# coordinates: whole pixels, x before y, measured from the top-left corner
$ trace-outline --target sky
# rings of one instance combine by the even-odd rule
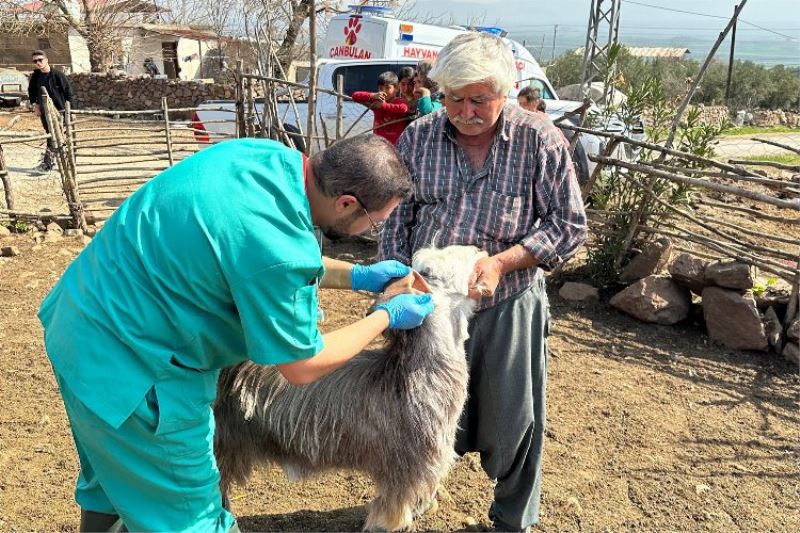
[[[552,54],[554,30],[556,37],[556,55],[572,47],[583,45],[589,13],[590,0],[417,0],[409,10],[418,17],[441,17],[443,21],[476,22],[501,26],[516,40],[526,40],[526,44],[546,56]],[[620,38],[625,43],[641,46],[686,46],[692,50],[691,58],[702,59],[730,18],[738,0],[621,0],[620,17]],[[741,21],[737,28],[737,50],[741,43],[743,57],[770,63],[778,62],[800,66],[800,0],[748,0],[740,16]]]

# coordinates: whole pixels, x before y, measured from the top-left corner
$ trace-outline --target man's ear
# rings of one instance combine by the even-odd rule
[[[343,194],[338,196],[335,202],[334,207],[337,215],[345,214],[346,213],[352,211],[354,205],[358,207],[358,202],[354,196],[349,194]]]

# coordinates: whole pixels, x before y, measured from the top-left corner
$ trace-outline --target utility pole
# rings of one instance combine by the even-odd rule
[[[555,56],[556,43],[557,35],[558,24],[554,25],[553,35],[552,48],[551,55],[551,59],[550,63],[552,64],[554,62]]]
[[[619,23],[619,17],[621,0],[592,0],[591,5],[582,65],[583,71],[581,89],[584,98],[588,96],[590,92],[591,83],[600,77],[604,70],[616,68],[609,64],[609,53],[612,47],[618,43]],[[612,88],[607,86],[603,89],[602,102],[606,101]],[[613,74],[609,73],[608,78],[613,80]]]
[[[729,101],[731,93],[731,87],[734,63],[736,28],[739,17],[735,17],[731,31],[731,38],[729,60],[727,75],[725,95],[726,106]],[[740,5],[736,5],[734,11],[735,15]]]

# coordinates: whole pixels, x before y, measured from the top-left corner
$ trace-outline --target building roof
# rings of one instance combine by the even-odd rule
[[[688,48],[680,47],[630,47],[626,46],[625,48],[630,55],[637,57],[653,57],[679,59],[685,58],[684,57],[691,52]],[[575,55],[583,55],[584,51],[583,46],[575,50]]]
[[[209,40],[217,40],[222,38],[217,33],[210,29],[206,28],[183,25],[155,24],[140,24],[135,26],[148,33],[152,33],[204,41]],[[225,37],[221,40],[227,40]]]

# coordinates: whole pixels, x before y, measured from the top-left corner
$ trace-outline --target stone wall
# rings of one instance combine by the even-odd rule
[[[162,97],[167,97],[169,106],[173,108],[194,107],[208,99],[234,99],[235,89],[232,84],[202,83],[194,81],[155,79],[148,77],[129,78],[103,74],[74,74],[69,76],[75,93],[75,109],[134,110],[154,109],[160,107]]]
[[[780,125],[795,128],[800,128],[800,113],[780,110],[756,110],[752,112],[753,117],[751,122],[754,126],[761,127],[777,126]]]

